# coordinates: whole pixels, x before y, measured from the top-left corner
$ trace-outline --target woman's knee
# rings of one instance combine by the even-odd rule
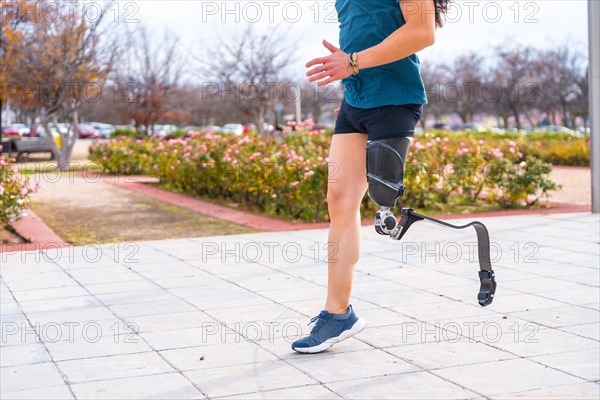
[[[330,214],[345,214],[354,215],[360,207],[360,205],[366,189],[358,188],[341,187],[329,184],[327,192],[327,201]]]

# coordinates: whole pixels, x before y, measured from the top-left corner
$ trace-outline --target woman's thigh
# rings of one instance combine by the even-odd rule
[[[355,204],[359,205],[367,189],[366,168],[366,155],[367,135],[362,133],[346,133],[333,135],[330,147],[328,166],[328,197],[329,201],[336,201],[351,205]]]

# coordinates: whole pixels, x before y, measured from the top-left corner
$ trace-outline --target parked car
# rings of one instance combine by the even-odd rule
[[[590,134],[590,128],[589,126],[585,128],[582,126],[578,126],[576,130],[580,133],[583,134]]]
[[[2,126],[2,134],[6,136],[25,136],[29,135],[30,131],[30,127],[29,129],[25,124],[16,123]]]
[[[256,131],[256,125],[253,123],[250,123],[243,125],[243,134],[245,134],[252,130]],[[264,122],[263,129],[265,133],[270,133],[274,131],[274,126],[270,124]]]
[[[14,128],[10,125],[3,125],[1,129],[2,131],[2,135],[5,136],[23,136],[20,131],[19,129]]]
[[[46,130],[42,124],[34,124],[30,130],[30,133],[26,136],[31,137],[38,137],[42,138],[47,137]],[[60,134],[58,130],[53,124],[49,123],[48,126],[50,130],[51,130],[53,134]]]
[[[432,128],[435,129],[444,130],[448,130],[449,128],[448,124],[441,122],[437,122],[435,123],[434,123]]]
[[[472,124],[468,123],[466,124],[456,124],[451,126],[451,130],[456,131],[465,131],[470,130],[474,132],[477,132],[482,131],[481,127],[475,124]]]
[[[547,126],[543,126],[536,129],[536,131],[547,132],[562,132],[574,135],[577,133],[573,130],[563,126],[549,125]]]
[[[83,139],[87,138],[91,138],[95,139],[99,137],[98,131],[91,125],[89,124],[80,124],[78,125],[79,133],[79,138]]]
[[[196,132],[203,130],[201,126],[187,126],[180,129],[187,133],[186,134],[193,131]]]
[[[111,138],[112,134],[114,133],[115,129],[112,125],[96,122],[89,123],[98,133],[99,138],[103,138],[107,139]]]
[[[222,130],[224,133],[238,135],[238,136],[243,134],[244,130],[244,126],[240,124],[225,124]]]
[[[177,130],[177,126],[173,125],[154,125],[153,135],[154,134],[160,136],[166,136],[171,133]]]
[[[223,132],[223,127],[214,125],[207,125],[200,128],[203,130],[205,130],[213,132]]]

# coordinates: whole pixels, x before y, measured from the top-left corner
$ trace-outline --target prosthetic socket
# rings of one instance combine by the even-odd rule
[[[391,211],[395,205],[398,198],[404,195],[405,187],[403,183],[405,162],[411,142],[409,137],[372,140],[367,143],[367,154],[366,159],[367,167],[368,195],[380,207],[375,216],[375,230],[382,235],[389,235],[392,239],[400,240],[414,222],[425,220],[456,229],[463,229],[470,226],[475,228],[478,240],[478,245],[480,289],[477,297],[480,305],[485,306],[491,304],[495,293],[496,285],[495,276],[491,266],[490,255],[490,243],[488,231],[481,222],[475,221],[461,226],[452,224],[417,213],[411,208],[402,208],[399,222]]]

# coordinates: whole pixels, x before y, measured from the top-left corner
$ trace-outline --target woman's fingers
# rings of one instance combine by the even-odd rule
[[[324,65],[320,65],[310,70],[306,73],[307,76],[311,76],[316,74],[327,70],[327,66],[326,68]]]
[[[337,108],[336,109],[335,107],[334,112],[336,115],[339,114],[340,110],[340,107]]]
[[[304,66],[307,68],[313,66],[313,65],[322,64],[327,60],[327,57],[320,57],[322,58],[317,58],[310,61]]]
[[[330,72],[328,71],[324,71],[309,77],[308,81],[311,82],[317,81],[325,78],[330,76]]]

